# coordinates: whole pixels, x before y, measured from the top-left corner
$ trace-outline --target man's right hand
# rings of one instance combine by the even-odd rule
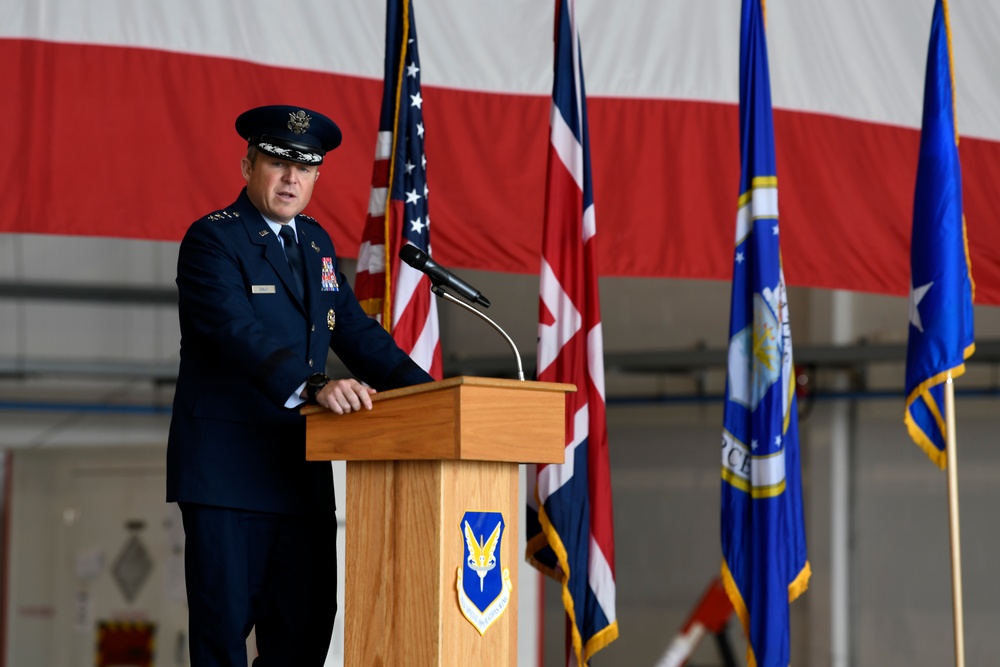
[[[376,390],[365,386],[354,379],[343,379],[339,380],[332,380],[323,387],[316,395],[316,403],[338,414],[345,414],[363,409],[372,410],[372,405],[371,395],[375,394]]]

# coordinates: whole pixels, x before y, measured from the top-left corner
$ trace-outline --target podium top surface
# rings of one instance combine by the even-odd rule
[[[454,378],[377,393],[372,396],[374,408],[338,415],[320,406],[310,405],[299,410],[306,418],[306,460],[464,460],[533,463],[563,463],[565,459],[566,433],[566,394],[577,389],[571,384],[460,376]]]
[[[438,381],[389,390],[372,395],[372,401],[375,402],[464,386],[512,389],[522,391],[536,391],[568,393],[577,391],[576,385],[567,383],[560,383],[516,380],[503,378],[488,378],[472,376],[458,376]],[[328,411],[325,407],[315,405],[305,405],[300,410],[300,414],[307,416]]]

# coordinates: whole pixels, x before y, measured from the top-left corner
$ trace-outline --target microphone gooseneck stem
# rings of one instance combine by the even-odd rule
[[[473,313],[491,325],[497,331],[502,335],[515,355],[517,366],[517,376],[520,381],[525,381],[521,358],[516,346],[508,334],[495,322],[489,317],[475,308],[461,300],[453,296],[436,284],[430,288],[437,296],[456,304]]]

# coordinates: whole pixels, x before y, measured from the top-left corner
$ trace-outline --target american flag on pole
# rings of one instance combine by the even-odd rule
[[[904,421],[912,438],[942,470],[947,465],[944,384],[949,375],[954,379],[965,372],[965,360],[974,353],[973,298],[974,286],[971,274],[962,198],[962,182],[954,101],[948,10],[946,2],[936,0],[934,8],[925,82],[923,118],[916,186],[911,244],[911,274],[910,319],[905,384],[907,397]]]
[[[537,376],[540,381],[574,383],[578,392],[568,394],[566,417],[567,442],[565,464],[540,465],[529,470],[534,473],[534,497],[529,497],[526,527],[527,557],[537,568],[562,583],[562,597],[567,617],[567,665],[586,666],[591,656],[618,638],[612,505],[604,393],[603,347],[596,262],[595,226],[584,85],[574,0],[556,0],[555,67],[541,265]]]
[[[722,579],[733,606],[740,618],[748,640],[747,662],[750,667],[788,667],[790,660],[789,603],[807,588],[810,573],[805,540],[791,329],[779,242],[778,191],[769,72],[762,0],[743,0],[740,59],[740,149],[742,166],[735,239],[726,399],[723,413],[721,507]]]
[[[443,376],[436,300],[430,291],[431,282],[424,274],[401,262],[398,256],[399,249],[408,242],[430,255],[430,227],[420,72],[414,15],[411,0],[388,0],[386,14],[386,41],[384,88],[368,212],[359,253],[355,290],[362,307],[391,333],[399,346],[436,379]]]

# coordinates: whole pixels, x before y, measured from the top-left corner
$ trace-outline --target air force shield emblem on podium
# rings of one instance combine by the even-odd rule
[[[505,525],[500,512],[465,512],[460,527],[465,546],[463,564],[457,571],[457,589],[459,606],[463,614],[481,635],[501,616],[510,601],[512,588],[509,569],[501,568],[501,544]]]

